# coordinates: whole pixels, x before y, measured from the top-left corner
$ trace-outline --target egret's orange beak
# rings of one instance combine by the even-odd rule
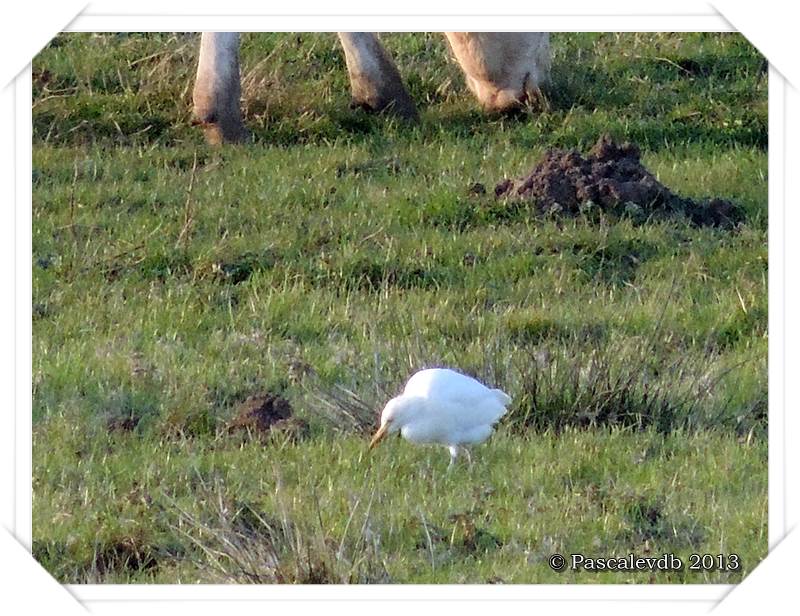
[[[383,440],[388,433],[388,424],[384,424],[375,434],[372,439],[369,446],[370,450],[374,448],[381,440]]]

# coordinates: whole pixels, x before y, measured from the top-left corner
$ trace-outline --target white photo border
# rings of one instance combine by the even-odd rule
[[[544,608],[539,602],[588,601],[636,603],[665,601],[673,607],[692,605],[706,610],[729,593],[733,585],[580,585],[434,586],[244,586],[222,585],[189,586],[171,585],[67,585],[67,589],[84,604],[104,612],[126,601],[168,604],[206,602],[218,611],[221,601],[320,602],[359,602],[424,600],[431,601],[480,602],[490,599],[511,602],[537,601],[525,610]],[[86,11],[70,24],[66,31],[199,31],[203,30],[292,31],[378,30],[383,31],[491,30],[600,31],[733,31],[732,26],[718,13],[620,15],[539,15],[521,14],[510,16],[470,15],[248,15],[244,16],[111,14]],[[14,383],[14,414],[6,434],[14,434],[13,518],[9,528],[21,543],[31,549],[31,363],[31,135],[31,71],[29,65],[13,82],[14,135],[14,231],[14,315],[5,321],[15,323],[13,367]],[[769,67],[769,379],[769,545],[771,549],[787,534],[787,502],[785,374],[787,345],[785,341],[786,237],[786,121],[788,88],[781,74]]]

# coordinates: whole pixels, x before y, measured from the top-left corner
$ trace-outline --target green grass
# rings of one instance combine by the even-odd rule
[[[266,448],[255,441],[236,447],[203,439],[144,439],[134,436],[86,438],[76,427],[62,420],[50,428],[60,438],[39,455],[39,469],[45,478],[34,487],[53,496],[35,506],[34,522],[50,526],[46,538],[37,538],[33,552],[57,577],[76,581],[145,582],[273,581],[264,558],[252,559],[274,540],[285,581],[309,582],[327,564],[323,581],[508,582],[727,582],[740,580],[741,572],[605,573],[553,572],[546,561],[550,554],[580,552],[590,556],[675,553],[688,563],[690,553],[738,553],[747,571],[764,555],[767,502],[763,473],[765,442],[739,443],[718,433],[660,435],[613,430],[546,433],[524,440],[502,432],[477,452],[472,467],[464,465],[447,472],[448,455],[444,449],[413,448],[394,438],[370,457],[361,438],[324,435],[293,446],[277,438]],[[311,555],[278,537],[287,528],[313,549]],[[251,558],[261,578],[249,580],[245,572]],[[193,540],[220,554],[213,559],[197,548]],[[240,536],[247,539],[235,548],[224,542]]]
[[[36,58],[33,67],[33,277],[34,555],[63,582],[323,582],[736,582],[766,554],[767,450],[767,84],[760,55],[738,34],[553,34],[554,64],[546,109],[512,118],[481,115],[439,35],[389,35],[385,38],[421,111],[416,127],[350,110],[343,59],[333,35],[246,34],[242,46],[243,103],[251,144],[211,149],[190,125],[190,96],[198,37],[180,34],[62,34]],[[542,218],[490,196],[495,182],[527,173],[548,146],[588,148],[604,131],[641,145],[644,164],[681,196],[729,198],[743,209],[745,221],[733,230],[695,227],[686,219]],[[415,368],[444,364],[469,372],[508,391],[515,401],[498,435],[478,450],[474,466],[445,473],[446,453],[394,441],[368,457],[362,431],[334,429],[346,410],[377,411]],[[737,572],[555,574],[546,559],[555,550],[598,556],[737,552],[745,567]],[[240,401],[266,390],[285,396],[311,429],[308,438],[242,438],[225,430]],[[476,181],[487,186],[489,195],[469,194]]]

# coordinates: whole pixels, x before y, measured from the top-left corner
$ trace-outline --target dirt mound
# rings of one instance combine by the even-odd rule
[[[112,415],[107,418],[106,422],[107,430],[110,432],[131,432],[136,428],[140,420],[140,417],[132,415],[122,416]]]
[[[620,214],[650,216],[656,214],[684,214],[695,224],[730,227],[741,220],[740,210],[729,201],[716,198],[697,201],[677,195],[661,183],[641,164],[639,147],[630,143],[617,144],[609,135],[602,135],[585,158],[576,150],[549,149],[528,176],[516,180],[506,179],[495,187],[495,197],[531,201],[540,213],[561,213],[574,215],[589,211],[594,205],[605,211]]]
[[[227,426],[227,433],[246,432],[265,435],[275,431],[279,431],[294,439],[301,439],[308,435],[309,428],[307,422],[293,416],[293,411],[289,402],[280,396],[268,392],[268,393],[251,396],[239,405],[233,420]]]

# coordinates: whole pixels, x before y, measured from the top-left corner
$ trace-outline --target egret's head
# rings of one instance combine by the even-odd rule
[[[408,415],[412,412],[413,408],[410,400],[401,396],[389,400],[381,414],[381,424],[379,429],[373,437],[370,446],[370,450],[374,447],[386,436],[398,432],[403,426],[407,420]]]

